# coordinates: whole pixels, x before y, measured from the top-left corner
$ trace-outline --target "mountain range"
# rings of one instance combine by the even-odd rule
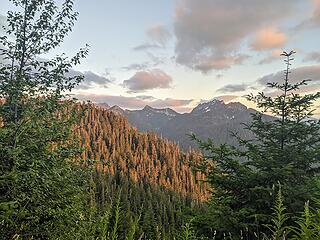
[[[202,103],[197,106],[189,113],[179,113],[169,108],[159,109],[146,106],[140,110],[125,110],[117,106],[110,107],[106,104],[99,104],[99,106],[126,117],[131,125],[135,127],[140,131],[147,132],[154,132],[161,136],[174,141],[180,145],[183,149],[187,149],[191,147],[196,147],[196,143],[192,142],[189,136],[189,134],[193,133],[201,139],[206,140],[209,138],[213,140],[214,143],[219,144],[227,143],[229,144],[236,145],[236,141],[231,133],[237,133],[244,138],[250,138],[251,136],[250,132],[244,129],[243,123],[247,123],[251,121],[251,114],[257,113],[255,109],[248,108],[244,105],[238,102],[225,103],[221,100],[215,100]]]

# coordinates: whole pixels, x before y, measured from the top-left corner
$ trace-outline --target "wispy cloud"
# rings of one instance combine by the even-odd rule
[[[172,38],[172,34],[170,32],[164,25],[160,24],[155,24],[157,25],[151,26],[148,30],[147,28],[146,34],[152,41],[162,46],[166,46],[166,45],[171,38]]]
[[[123,70],[129,71],[134,70],[139,71],[147,69],[149,67],[149,63],[145,62],[147,63],[134,63],[127,66],[122,67]]]
[[[71,69],[67,75],[71,77],[80,75],[84,76],[84,80],[75,88],[78,90],[85,90],[97,87],[104,88],[108,88],[108,85],[113,81],[109,78],[107,78],[104,76],[99,75],[91,71],[88,71],[82,72]]]
[[[307,66],[294,68],[290,70],[291,74],[290,75],[290,82],[292,83],[296,83],[302,80],[311,79],[313,83],[314,82],[320,82],[320,65],[314,65],[310,66]],[[279,72],[266,75],[258,79],[257,82],[258,83],[264,86],[269,82],[276,82],[281,83],[282,81],[283,83],[284,75],[283,71],[279,71]]]
[[[166,60],[164,58],[157,56],[156,56],[149,52],[146,52],[146,54],[149,59],[149,60],[142,63],[135,63],[122,67],[121,69],[128,71],[133,71],[131,70],[140,71],[145,70],[149,68],[155,68],[162,64],[164,64]]]
[[[279,50],[275,50],[270,53],[272,54],[269,54],[265,57],[259,61],[260,66],[262,64],[268,64],[278,60],[280,60],[280,55],[282,52],[282,51],[278,49]]]
[[[145,51],[151,49],[160,49],[164,47],[162,46],[157,44],[145,43],[134,47],[133,50],[138,51]]]
[[[315,62],[319,62],[320,64],[320,52],[318,52],[314,51],[314,52],[307,53],[303,60],[305,62],[313,61]]]
[[[165,26],[161,24],[157,24],[157,25],[152,26],[146,30],[146,36],[149,38],[150,42],[144,43],[134,47],[133,50],[138,51],[145,51],[155,49],[164,49],[172,37],[171,33]]]
[[[223,87],[218,89],[217,92],[223,93],[227,93],[240,92],[247,90],[249,87],[249,85],[244,83],[240,84],[230,84],[226,85]]]
[[[320,26],[320,0],[312,0],[313,6],[313,12],[311,16],[304,20],[295,27],[294,30],[304,30],[312,28],[319,28]]]

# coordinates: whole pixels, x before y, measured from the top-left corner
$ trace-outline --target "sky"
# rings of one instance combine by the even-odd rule
[[[280,55],[283,50],[288,51],[293,50],[297,52],[292,66],[291,81],[297,81],[308,78],[313,80],[307,88],[301,89],[301,93],[306,93],[320,91],[320,0],[271,0],[265,1],[251,0],[118,0],[75,0],[75,9],[80,14],[73,30],[66,38],[60,48],[47,55],[48,58],[64,52],[69,56],[73,56],[78,50],[87,44],[91,45],[89,55],[73,71],[84,75],[86,80],[73,92],[78,99],[120,106],[129,109],[139,109],[147,105],[160,108],[169,107],[181,112],[188,112],[200,102],[217,98],[227,101],[240,101],[252,107],[242,96],[251,93],[255,94],[260,91],[268,91],[264,85],[269,81],[283,81],[284,62]],[[6,12],[13,8],[8,0],[0,0],[0,25],[5,21]],[[56,0],[59,5],[63,0]]]

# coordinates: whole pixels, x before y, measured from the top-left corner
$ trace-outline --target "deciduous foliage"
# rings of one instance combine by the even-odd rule
[[[0,37],[0,53],[2,59],[0,65],[0,96],[2,103],[0,107],[1,124],[0,133],[0,230],[1,239],[21,238],[26,239],[56,239],[64,235],[71,236],[76,232],[83,212],[83,205],[86,200],[83,192],[86,187],[86,182],[82,170],[71,163],[77,154],[70,136],[71,127],[74,123],[74,111],[69,108],[70,102],[60,102],[67,91],[72,89],[82,78],[81,76],[71,77],[65,77],[72,66],[79,63],[80,59],[86,55],[87,50],[83,49],[69,60],[63,55],[50,60],[41,60],[39,56],[45,54],[59,46],[65,37],[71,30],[77,15],[72,9],[74,3],[70,0],[66,0],[59,8],[53,0],[12,0],[16,10],[15,12],[9,11],[7,17],[8,25],[5,30],[5,35]]]

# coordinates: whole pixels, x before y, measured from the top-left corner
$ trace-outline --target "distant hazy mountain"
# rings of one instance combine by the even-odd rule
[[[130,123],[141,131],[154,131],[159,134],[160,132],[160,134],[165,130],[167,125],[171,121],[176,117],[180,115],[180,114],[169,108],[163,109],[159,109],[153,108],[149,106],[145,106],[142,110],[136,110],[132,111],[128,110],[125,111],[125,115],[128,119]]]
[[[245,127],[241,123],[246,123],[251,121],[250,113],[256,113],[256,110],[248,108],[244,105],[238,102],[225,104],[223,101],[217,100],[213,100],[208,102],[200,104],[189,113],[180,114],[169,108],[163,109],[158,109],[147,106],[141,110],[122,110],[117,109],[116,112],[125,115],[131,124],[141,131],[153,131],[164,137],[177,142],[182,147],[186,149],[189,147],[194,147],[197,145],[192,142],[187,134],[194,133],[203,140],[210,138],[217,144],[223,143],[236,144],[235,139],[231,136],[231,132],[237,132],[241,136],[245,138],[250,137],[250,133],[246,130],[242,129]],[[114,111],[111,107],[110,110]]]

